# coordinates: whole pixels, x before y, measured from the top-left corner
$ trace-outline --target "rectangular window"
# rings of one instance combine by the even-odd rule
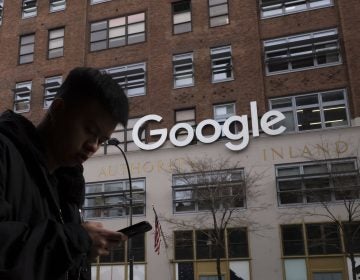
[[[235,104],[233,103],[230,103],[226,104],[213,105],[214,115],[214,120],[215,120],[222,125],[223,125],[226,120],[230,117],[235,115],[236,113],[235,108]],[[230,127],[230,131],[235,134],[238,130],[237,123],[235,122],[233,122]],[[223,132],[222,137],[224,137],[225,136]]]
[[[145,13],[137,13],[139,14],[134,14],[111,19],[92,23],[90,27],[91,32],[90,37],[90,50],[95,51],[138,43],[145,41]]]
[[[33,17],[37,15],[37,1],[35,0],[22,0],[22,16],[23,20],[25,18]]]
[[[356,159],[350,158],[348,159],[306,162],[304,163],[280,165],[276,166],[276,179],[279,205],[326,202],[331,202],[345,200],[352,200],[360,198],[358,184],[360,183],[359,168],[358,170]],[[317,147],[322,150],[327,148],[321,147]]]
[[[112,1],[110,0],[90,0],[90,3],[91,5],[105,2]]]
[[[25,81],[27,82],[16,83],[15,89],[13,90],[14,92],[14,112],[21,113],[30,111],[30,102],[31,98],[32,82],[30,81]]]
[[[43,84],[44,88],[44,101],[43,106],[45,109],[49,108],[62,82],[62,76],[56,76],[52,77],[49,77],[45,79],[45,83]]]
[[[106,256],[100,256],[99,261],[101,263],[112,264],[116,264],[123,263],[127,260],[125,259],[127,254],[126,251],[127,247],[125,246],[125,242],[120,242],[117,246],[110,249],[110,254]],[[139,235],[132,237],[131,241],[133,257],[135,262],[144,262],[145,260],[145,234],[139,234]]]
[[[175,246],[174,253],[174,259],[182,261],[186,260],[203,259],[216,259],[216,243],[217,239],[215,235],[215,231],[212,229],[205,229],[203,230],[174,231],[174,242]],[[221,258],[226,258],[230,259],[235,258],[248,258],[249,256],[247,232],[247,228],[229,228],[223,232],[220,238],[221,239],[219,248]]]
[[[193,231],[176,231],[174,232],[175,244],[175,259],[178,260],[190,260],[194,259],[193,248]]]
[[[128,120],[126,128],[125,129],[122,125],[118,125],[118,126],[115,130],[111,136],[117,138],[120,142],[119,146],[120,145],[124,151],[132,151],[140,149],[134,143],[132,135],[133,129],[133,128],[136,123],[140,118],[130,118]],[[107,154],[113,151],[118,152],[120,151],[115,147],[109,146],[108,146],[105,141],[104,146],[104,154]],[[142,129],[140,129],[139,134],[139,138],[143,143],[145,140],[145,127]]]
[[[144,95],[146,94],[146,64],[144,61],[143,63],[131,64],[112,68],[104,69],[105,72],[111,75],[114,80],[121,86],[127,96],[130,97]]]
[[[219,82],[231,80],[233,79],[232,61],[231,50],[231,46],[222,46],[224,47],[212,48],[211,51],[211,56],[212,78],[212,82]]]
[[[262,18],[274,17],[308,10],[327,7],[333,5],[333,0],[261,0],[260,5]]]
[[[311,33],[307,33],[264,41],[265,64],[267,74],[271,74],[282,73],[300,70],[320,67],[340,64],[341,62],[340,47],[337,29],[330,29]]]
[[[305,255],[304,239],[303,234],[302,225],[282,225],[281,228],[282,239],[283,255],[286,256],[294,256]]]
[[[209,9],[210,27],[214,27],[229,24],[229,11],[228,0],[209,0]]]
[[[316,280],[340,280],[344,279],[342,275],[342,272],[313,272],[312,274],[313,278],[311,279]]]
[[[129,212],[130,193],[128,180],[119,180],[121,181],[116,181],[93,183],[86,184],[85,192],[86,191],[84,207],[85,218],[96,218],[119,217],[127,216]],[[133,215],[145,215],[145,179],[132,179],[132,211]]]
[[[66,0],[51,0],[49,1],[50,7],[50,12],[55,12],[63,10],[65,10],[66,6]]]
[[[49,39],[48,54],[48,58],[50,59],[54,58],[61,57],[64,55],[64,28],[57,28],[59,29],[50,30],[49,33]]]
[[[193,57],[193,53],[187,53],[183,54],[175,55],[173,57],[173,70],[174,88],[179,88],[183,87],[192,86],[194,85],[194,72]]]
[[[314,93],[303,95],[299,95],[291,97],[274,98],[269,100],[270,108],[280,111],[287,117],[276,125],[276,128],[281,125],[285,126],[287,132],[296,131],[296,132],[309,130],[330,128],[344,126],[348,126],[350,123],[348,109],[347,95],[345,89]]]
[[[337,224],[307,224],[306,226],[307,240],[307,244],[309,256],[310,255],[336,254],[342,253],[341,246],[340,235]]]
[[[20,36],[20,41],[19,60],[19,64],[24,64],[33,62],[34,58],[35,37],[35,34],[28,34],[30,35],[26,35]]]
[[[186,123],[190,125],[194,130],[196,125],[195,108],[190,108],[188,109],[183,109],[175,110],[175,123]],[[180,141],[188,136],[188,132],[184,129],[180,129],[177,131],[176,138]],[[191,143],[191,144],[195,144],[196,142],[196,137],[194,137]]]
[[[233,170],[212,171],[201,173],[192,173],[173,175],[173,205],[175,213],[188,212],[194,212],[210,210],[236,208],[241,208],[245,206],[245,200],[244,173],[243,169],[231,169]]]
[[[3,0],[0,0],[0,26],[2,24],[3,14],[3,10],[4,4]]]
[[[187,0],[183,1],[179,1],[172,4],[173,22],[173,33],[176,34],[184,33],[193,31],[192,30],[192,25],[191,20],[192,22],[191,7],[191,1]]]

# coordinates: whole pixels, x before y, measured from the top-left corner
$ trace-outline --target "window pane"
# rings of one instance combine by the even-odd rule
[[[174,232],[175,238],[175,258],[176,260],[180,260],[189,259],[189,260],[193,259],[193,242],[192,231],[176,231]]]
[[[222,5],[216,6],[213,7],[210,7],[210,17],[212,17],[220,15],[228,14],[228,5],[226,4]]]
[[[145,27],[144,23],[136,23],[138,24],[133,24],[128,26],[128,32],[129,34],[143,32],[145,31]]]
[[[137,14],[128,16],[128,24],[134,23],[142,21],[145,21],[145,15],[144,13],[141,13]]]
[[[183,12],[185,13],[175,14],[173,17],[174,24],[178,24],[188,22],[192,21],[191,20],[191,12]]]
[[[91,31],[95,31],[102,30],[107,28],[107,21],[103,21],[99,22],[93,23],[91,25]]]
[[[58,38],[60,37],[64,37],[64,29],[57,29],[59,30],[54,30],[50,31],[50,36],[49,34],[50,39]]]
[[[321,121],[320,110],[311,108],[305,108],[307,109],[302,109],[297,111],[298,125],[298,129],[301,131],[306,130],[317,129],[321,128]]]
[[[140,34],[130,35],[128,37],[128,44],[133,44],[145,41],[145,34],[143,33],[138,33]]]
[[[300,255],[304,255],[305,253],[304,240],[303,236],[302,227],[301,225],[286,225],[281,227],[282,231],[283,251],[283,256]]]
[[[183,23],[185,24],[181,24],[174,26],[174,33],[177,34],[181,33],[190,32],[191,30],[191,23]]]
[[[284,262],[285,270],[286,280],[307,280],[307,271],[305,259],[285,259]]]
[[[122,26],[126,24],[126,20],[125,17],[119,17],[121,18],[117,18],[109,20],[109,28],[117,27],[118,26]],[[103,27],[106,28],[106,27],[107,26]]]
[[[215,17],[210,19],[210,26],[212,27],[224,25],[229,23],[229,16],[227,15],[222,15],[224,16]]]
[[[63,46],[63,38],[58,38],[60,39],[54,39],[50,41],[49,42],[49,49],[62,48]]]
[[[107,46],[106,41],[99,41],[101,42],[91,43],[91,51],[95,51],[103,49],[106,49]]]

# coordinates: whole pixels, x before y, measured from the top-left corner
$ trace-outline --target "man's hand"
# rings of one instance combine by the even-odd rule
[[[95,258],[98,256],[108,255],[110,253],[110,249],[117,246],[121,242],[127,240],[127,236],[119,232],[108,230],[103,227],[102,223],[96,222],[86,222],[82,224],[82,225],[89,235],[92,240],[91,258]]]

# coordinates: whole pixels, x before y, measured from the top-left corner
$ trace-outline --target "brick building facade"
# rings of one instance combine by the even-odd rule
[[[163,218],[163,228],[169,238],[169,247],[158,256],[153,251],[152,234],[135,243],[141,254],[135,258],[135,279],[215,279],[214,257],[195,255],[179,259],[175,228],[165,222],[165,217],[188,220],[203,213],[195,200],[193,210],[183,211],[178,209],[176,176],[167,170],[170,161],[188,156],[194,159],[206,155],[215,158],[230,158],[232,162],[240,161],[242,170],[256,170],[264,175],[260,188],[264,195],[261,199],[239,207],[250,219],[263,226],[263,235],[253,233],[251,223],[246,231],[247,252],[231,257],[229,247],[221,263],[225,280],[242,279],[247,280],[348,279],[349,270],[346,257],[342,251],[311,253],[309,232],[312,224],[324,233],[323,225],[330,222],[319,216],[307,216],[309,207],[322,207],[310,203],[305,195],[296,197],[303,202],[283,197],[280,172],[283,166],[295,166],[303,173],[307,164],[326,160],[329,169],[338,159],[353,165],[355,174],[359,169],[360,107],[360,34],[360,8],[358,0],[200,0],[185,1],[165,0],[60,0],[54,1],[0,0],[0,110],[13,109],[37,123],[51,102],[54,93],[69,70],[76,66],[91,66],[107,71],[123,86],[130,99],[130,121],[127,130],[119,127],[115,134],[127,152],[141,203],[135,215],[135,220],[153,220],[152,203]],[[288,129],[283,135],[269,136],[262,132],[259,137],[250,136],[249,144],[242,151],[231,151],[224,146],[229,140],[223,137],[210,144],[203,144],[198,141],[184,147],[175,147],[168,141],[157,150],[141,151],[133,142],[131,131],[137,120],[145,115],[156,114],[163,118],[161,123],[151,122],[140,138],[149,142],[157,140],[149,135],[150,129],[173,127],[176,123],[185,122],[195,126],[205,119],[214,119],[222,124],[228,118],[235,115],[250,115],[250,104],[256,100],[259,117],[269,110],[280,110],[287,119],[281,123]],[[98,219],[114,229],[127,223],[126,201],[118,210],[106,197],[117,199],[126,192],[126,187],[115,193],[106,189],[109,184],[125,185],[126,174],[120,153],[113,147],[104,146],[84,167],[88,190],[85,211],[88,219]],[[126,274],[125,257],[114,254],[93,267],[93,279],[116,279],[117,274]],[[304,251],[289,256],[285,251],[285,232],[290,224],[304,237]],[[301,208],[302,217],[289,221],[282,216]],[[190,233],[195,252],[197,247],[197,228],[189,228],[185,232]],[[346,217],[336,198],[334,202],[336,214]],[[236,124],[229,128],[235,134],[241,132],[242,127]],[[253,210],[266,204],[268,208],[258,211]],[[233,228],[244,228],[244,224],[238,223]],[[212,134],[213,130],[205,128],[206,134]],[[234,242],[228,237],[227,244]],[[302,183],[302,192],[307,184]]]

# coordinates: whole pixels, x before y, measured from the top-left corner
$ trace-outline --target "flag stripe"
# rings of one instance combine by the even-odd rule
[[[161,231],[161,226],[159,222],[158,217],[155,212],[155,225],[154,242],[154,248],[155,252],[159,255],[160,254],[160,250],[161,236],[160,237]]]

